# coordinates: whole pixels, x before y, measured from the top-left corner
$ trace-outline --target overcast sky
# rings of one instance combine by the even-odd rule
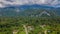
[[[45,5],[53,6],[60,7],[59,3],[60,5],[60,0],[0,0],[0,7],[5,7],[9,5],[24,5],[28,4],[29,5],[34,4]]]

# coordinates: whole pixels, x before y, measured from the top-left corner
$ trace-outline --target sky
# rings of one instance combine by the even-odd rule
[[[40,5],[44,5],[56,7],[60,7],[60,0],[0,0],[0,8],[9,6],[10,5],[14,5],[12,6],[17,5],[27,5],[25,4],[30,5],[36,4]]]

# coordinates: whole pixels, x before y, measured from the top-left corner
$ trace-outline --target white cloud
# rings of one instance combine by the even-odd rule
[[[60,4],[60,1],[56,0],[7,0],[9,1],[5,0],[0,0],[0,7],[5,7],[7,5],[19,5],[30,4],[35,4],[44,5],[42,4],[47,5],[54,6],[58,4]],[[12,2],[11,3],[11,1],[12,1]]]

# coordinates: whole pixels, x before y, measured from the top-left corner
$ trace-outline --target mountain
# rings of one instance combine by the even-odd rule
[[[18,9],[24,8],[22,9],[26,8],[24,9],[29,8],[44,8],[51,9],[55,9],[55,7],[48,6],[42,5],[35,4],[33,5],[22,5],[16,6],[12,6],[8,7],[10,6],[4,8],[20,8]]]
[[[17,6],[13,6],[2,8],[0,8],[0,16],[14,16],[12,17],[19,16],[35,16],[33,17],[38,16],[44,11],[46,11],[47,14],[45,16],[47,15],[48,17],[47,13],[48,14],[52,15],[50,17],[58,16],[59,15],[60,17],[60,8],[56,8],[48,6],[40,5],[35,4],[33,5],[23,5]],[[44,12],[44,14],[45,14],[45,13]],[[43,15],[42,14],[42,16],[43,16]],[[40,15],[40,17],[41,17],[41,16]]]

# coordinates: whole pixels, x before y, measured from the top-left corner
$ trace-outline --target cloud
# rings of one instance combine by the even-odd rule
[[[0,7],[5,7],[9,5],[22,5],[29,4],[27,5],[35,4],[44,5],[55,6],[59,4],[60,4],[60,1],[58,0],[0,0]]]

